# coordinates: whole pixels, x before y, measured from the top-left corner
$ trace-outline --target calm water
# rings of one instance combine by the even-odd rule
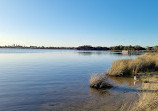
[[[0,49],[0,111],[38,111],[57,110],[61,111],[72,110],[95,110],[101,108],[111,108],[114,103],[113,109],[120,105],[121,101],[124,102],[124,93],[132,96],[136,94],[136,89],[140,85],[134,84],[132,79],[127,78],[127,79],[116,78],[112,78],[111,81],[116,87],[105,91],[99,91],[89,88],[89,78],[92,73],[102,73],[106,71],[111,65],[114,60],[128,58],[133,58],[137,56],[122,55],[113,53],[106,51],[85,51],[63,50],[55,50],[17,49]],[[119,100],[119,103],[116,102]]]

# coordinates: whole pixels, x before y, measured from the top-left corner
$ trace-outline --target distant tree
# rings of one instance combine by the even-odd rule
[[[128,50],[134,50],[134,47],[130,45],[129,47],[128,45]]]
[[[143,48],[141,46],[137,45],[133,47],[136,49],[134,50],[141,50]]]
[[[122,50],[124,49],[124,46],[120,45],[119,44],[119,49]]]
[[[128,46],[124,46],[124,50],[128,50]]]
[[[157,51],[158,51],[158,46],[154,46],[154,50]]]
[[[135,50],[145,50],[145,48],[138,45],[134,46]]]
[[[93,50],[94,48],[92,46],[88,45],[83,45],[85,46],[80,46],[75,49],[79,50]]]
[[[152,47],[147,46],[146,50],[150,51],[151,50],[154,48]]]
[[[108,50],[110,49],[106,47],[96,46],[98,47],[93,47],[89,45],[83,45],[85,46],[80,46],[76,48],[73,49],[78,50]]]

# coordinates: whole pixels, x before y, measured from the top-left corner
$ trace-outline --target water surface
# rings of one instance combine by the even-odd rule
[[[60,110],[58,111],[83,110],[85,111],[90,110],[101,110],[109,108],[114,110],[121,106],[126,101],[127,103],[135,99],[130,97],[134,96],[137,97],[137,89],[141,84],[133,83],[133,79],[125,79],[111,78],[111,83],[117,87],[108,90],[100,91],[89,88],[89,78],[92,73],[103,73],[109,69],[113,61],[118,59],[131,58],[131,59],[137,57],[134,55],[123,55],[112,52],[106,51],[86,51],[64,50],[30,49],[0,49],[0,111],[35,111]]]

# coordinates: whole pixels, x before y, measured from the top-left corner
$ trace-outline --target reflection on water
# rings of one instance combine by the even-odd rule
[[[132,102],[133,100],[132,96],[136,97],[136,92],[128,92],[124,93],[124,90],[119,90],[122,88],[130,88],[135,89],[139,87],[139,83],[134,85],[131,79],[110,78],[111,83],[116,87],[108,90],[104,90],[100,91],[89,88],[89,82],[90,74],[98,72],[101,73],[106,71],[111,65],[114,60],[128,58],[134,58],[137,56],[133,55],[132,56],[126,55],[112,54],[111,52],[105,51],[88,51],[88,53],[84,51],[64,50],[43,50],[39,49],[35,50],[27,49],[0,49],[0,104],[0,110],[5,111],[9,111],[13,110],[20,111],[34,111],[43,110],[41,111],[50,110],[66,111],[75,110],[102,110],[107,108],[118,109],[125,100],[128,104],[130,99]]]
[[[128,56],[141,55],[142,55],[146,53],[132,54],[125,54],[127,55],[123,54],[121,53],[123,52],[118,52],[104,51],[76,51],[76,53],[79,53],[77,54],[85,56],[98,55],[103,55],[108,54],[118,56]]]
[[[105,51],[78,51],[75,53],[79,53],[77,54],[85,56],[96,55],[101,55],[110,54],[121,55],[123,54],[119,52],[115,52]]]
[[[112,84],[116,85],[114,86],[120,85],[118,86],[129,87],[140,87],[141,83],[141,81],[134,81],[134,79],[133,78],[123,77],[110,77],[110,79],[113,83]]]

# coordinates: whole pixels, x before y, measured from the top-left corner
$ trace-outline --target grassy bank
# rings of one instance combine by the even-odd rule
[[[105,74],[100,74],[102,75],[95,74],[91,76],[90,81],[90,87],[99,89],[108,87],[110,86],[107,81],[108,81],[107,77],[105,76],[107,75],[112,76],[132,76],[136,74],[148,73],[149,72],[154,72],[158,71],[158,53],[147,53],[147,54],[140,56],[136,57],[138,58],[132,59],[126,59],[114,61],[111,67],[106,73],[106,75]]]
[[[114,76],[131,76],[135,74],[150,72],[158,71],[158,53],[149,53],[142,56],[139,56],[135,59],[126,59],[114,61],[111,67],[107,72],[107,75]]]
[[[110,86],[107,81],[108,81],[107,77],[105,76],[107,75],[112,76],[132,76],[136,74],[148,73],[149,72],[154,72],[158,71],[158,53],[147,53],[147,54],[140,56],[136,57],[138,58],[132,59],[126,59],[114,61],[111,67],[106,73],[106,75],[105,74],[100,74],[102,75],[95,74],[91,76],[90,81],[90,87],[94,88],[99,89],[105,88]]]

